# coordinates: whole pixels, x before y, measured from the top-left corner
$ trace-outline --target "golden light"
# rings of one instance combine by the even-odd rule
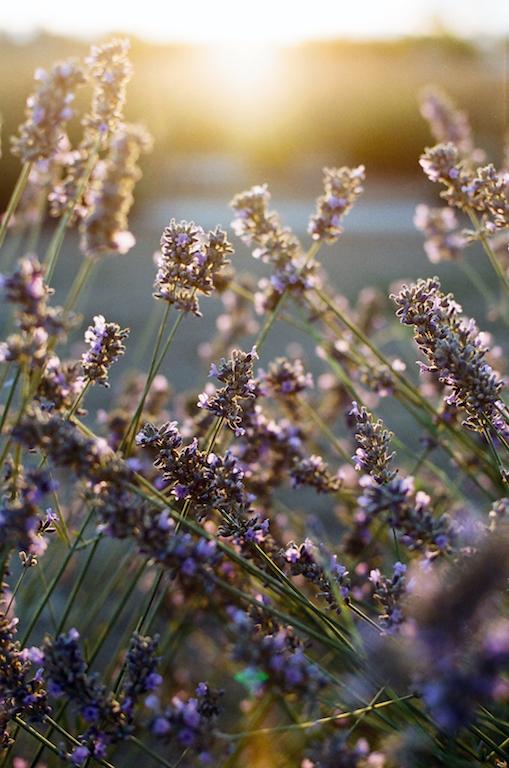
[[[216,82],[238,101],[247,103],[256,98],[260,91],[267,92],[277,75],[278,59],[278,49],[275,45],[255,43],[244,43],[242,44],[227,44],[219,46],[207,47],[204,52],[207,59],[208,72],[211,82]]]

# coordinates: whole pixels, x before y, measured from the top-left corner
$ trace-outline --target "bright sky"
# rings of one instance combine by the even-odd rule
[[[113,31],[129,33],[156,41],[284,43],[318,38],[343,37],[382,37],[428,32],[434,20],[440,20],[450,31],[472,38],[487,34],[509,34],[509,0],[165,0],[121,0],[87,0],[83,4],[62,0],[0,0],[0,29],[24,35],[39,27],[59,33],[92,37]]]

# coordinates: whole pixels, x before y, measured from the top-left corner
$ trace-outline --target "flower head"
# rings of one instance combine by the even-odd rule
[[[191,312],[197,316],[201,316],[197,294],[210,295],[214,288],[215,281],[229,262],[229,256],[234,252],[225,234],[219,227],[207,234],[203,229],[192,222],[182,221],[178,224],[173,218],[164,230],[161,240],[161,248],[154,288],[154,297],[165,301],[184,312]]]
[[[108,386],[108,374],[110,366],[125,353],[124,340],[129,336],[129,329],[121,329],[117,323],[107,322],[102,315],[96,315],[94,319],[94,324],[88,327],[85,333],[85,342],[89,345],[89,349],[82,356],[82,366],[86,380]]]
[[[38,90],[26,100],[26,121],[20,126],[19,135],[12,140],[12,152],[26,162],[52,158],[59,150],[64,137],[66,123],[74,116],[73,104],[76,88],[85,82],[83,69],[74,59],[55,64],[49,72],[39,68],[34,75]]]
[[[325,193],[317,199],[316,212],[310,220],[308,230],[313,239],[333,243],[338,239],[343,230],[341,225],[342,219],[351,209],[363,190],[362,184],[365,178],[365,169],[362,165],[352,169],[347,167],[324,169],[324,183]]]

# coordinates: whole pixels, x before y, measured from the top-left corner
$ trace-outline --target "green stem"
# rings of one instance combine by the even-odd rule
[[[7,207],[0,224],[0,249],[4,242],[10,220],[15,211],[27,184],[32,166],[32,162],[25,162],[19,175]]]
[[[334,449],[338,454],[339,456],[350,464],[353,464],[352,458],[343,447],[332,431],[321,417],[319,413],[303,397],[299,397],[299,403],[304,409],[309,416],[315,423],[319,429],[330,441]]]
[[[24,566],[22,572],[19,577],[12,591],[10,599],[3,613],[6,615],[8,615],[11,608],[15,599],[17,593],[23,582],[27,572],[28,568]]]
[[[64,307],[65,312],[70,312],[74,308],[83,289],[91,274],[92,270],[96,263],[94,259],[86,257],[82,260],[80,267],[71,285]]]
[[[88,661],[91,667],[101,649],[111,630],[116,624],[134,590],[148,563],[148,560],[144,560],[138,568],[130,582],[125,593],[112,614],[106,626],[99,637],[91,653]]]
[[[471,209],[467,208],[466,211],[475,229],[479,239],[488,257],[492,267],[500,280],[505,289],[509,292],[509,279],[491,246],[484,232],[480,222],[475,212]]]
[[[82,401],[91,385],[91,380],[88,378],[85,384],[80,393],[79,392],[66,415],[66,419],[70,420],[77,410],[81,402]]]
[[[316,720],[282,726],[278,726],[233,734],[216,733],[216,735],[222,739],[234,741],[248,737],[266,735],[291,731],[296,731],[320,726],[369,713],[401,702],[415,698],[415,694],[410,694],[396,699],[391,699],[380,702],[348,712],[344,712],[339,714],[320,718]]]
[[[67,552],[57,572],[50,583],[40,603],[37,607],[26,631],[21,641],[22,647],[25,647],[26,643],[38,620],[48,601],[51,597],[60,580],[78,545],[80,540],[94,513],[94,509],[91,508],[84,521],[72,546]]]
[[[90,567],[98,546],[100,539],[96,539],[88,554],[86,561],[78,578],[74,584],[63,613],[58,624],[56,632],[57,635],[62,632],[66,621],[72,608],[77,595],[81,587]]]
[[[15,377],[11,385],[0,421],[0,435],[4,427],[7,417],[15,392],[21,373],[21,367],[18,367]]]
[[[259,333],[255,343],[255,346],[258,351],[262,348],[271,329],[278,316],[279,312],[283,307],[288,291],[286,286],[278,299],[275,306],[265,321]],[[312,244],[307,253],[300,271],[302,272],[306,266],[317,254],[320,248],[321,243],[317,241]]]
[[[153,382],[158,372],[173,341],[179,326],[183,319],[184,315],[180,312],[171,329],[162,351],[158,357],[167,321],[169,315],[170,305],[168,304],[162,319],[152,359],[147,377],[141,399],[133,416],[129,424],[119,449],[129,453],[137,432],[139,421],[142,415],[146,400]]]
[[[46,281],[49,285],[56,265],[65,236],[67,227],[75,211],[76,204],[78,204],[82,197],[98,156],[100,140],[99,138],[95,145],[91,150],[88,161],[78,185],[76,195],[74,199],[70,201],[61,217],[58,225],[49,244],[45,257],[44,262],[46,269]]]
[[[128,737],[129,741],[136,745],[139,749],[149,756],[157,763],[162,766],[166,768],[174,768],[174,766],[168,762],[157,753],[137,738],[132,735]]]

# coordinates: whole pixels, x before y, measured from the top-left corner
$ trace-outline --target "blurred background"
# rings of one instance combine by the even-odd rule
[[[346,235],[332,248],[323,250],[323,261],[338,290],[351,299],[366,285],[376,285],[386,292],[392,280],[440,273],[459,294],[465,305],[483,323],[478,295],[465,281],[455,265],[430,265],[423,252],[421,235],[412,227],[416,204],[438,200],[438,189],[425,180],[417,161],[424,147],[433,142],[418,107],[418,92],[429,83],[441,87],[470,115],[477,145],[486,147],[490,159],[500,164],[508,122],[509,11],[504,1],[398,0],[347,3],[336,0],[316,0],[312,3],[260,0],[255,4],[240,4],[226,0],[131,4],[90,0],[80,9],[60,0],[45,2],[1,3],[0,8],[0,109],[3,119],[0,204],[5,206],[20,165],[10,154],[7,140],[21,122],[35,67],[47,67],[56,59],[86,55],[89,45],[116,33],[130,36],[135,74],[128,89],[127,120],[143,122],[156,139],[153,153],[142,160],[144,176],[138,187],[131,227],[138,243],[126,257],[105,260],[80,308],[88,316],[108,307],[113,319],[132,327],[135,345],[151,311],[152,258],[162,230],[171,217],[192,219],[206,227],[230,224],[229,200],[235,193],[254,184],[269,182],[275,207],[300,236],[306,237],[307,220],[322,186],[322,165],[366,164],[366,192],[346,221]],[[204,301],[207,323],[191,318],[177,343],[182,356],[171,380],[184,387],[196,370],[188,352],[190,342],[195,348],[214,332],[213,318],[220,310],[218,301]],[[80,259],[76,240],[69,238],[61,265],[57,292],[71,281]],[[240,272],[261,269],[237,241],[235,265]],[[282,326],[266,352],[282,351]],[[79,124],[71,128],[71,137],[79,137]],[[484,271],[485,258],[477,252],[480,268]]]

